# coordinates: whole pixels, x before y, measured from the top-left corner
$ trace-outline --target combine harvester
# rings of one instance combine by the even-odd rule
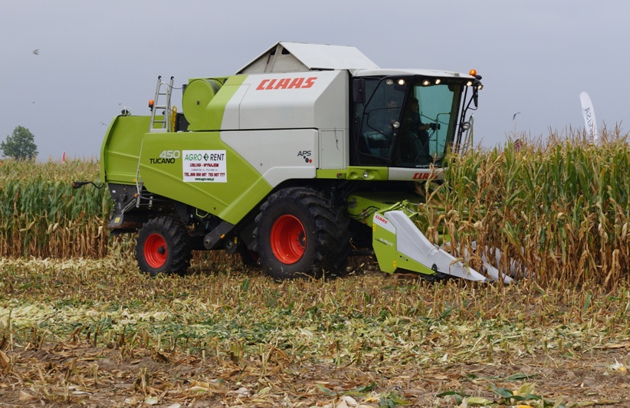
[[[354,47],[279,42],[233,75],[191,79],[183,86],[182,113],[170,104],[174,78],[166,82],[159,77],[150,116],[131,116],[126,110],[113,120],[104,139],[101,152],[101,179],[108,185],[114,205],[109,227],[116,233],[137,233],[136,256],[140,269],[151,274],[184,272],[189,266],[192,250],[223,250],[241,253],[245,262],[260,264],[269,275],[279,280],[300,275],[343,274],[353,247],[372,247],[381,270],[390,273],[399,270],[416,272],[431,280],[450,276],[476,281],[497,280],[511,281],[486,262],[484,274],[474,270],[429,241],[414,222],[414,204],[422,199],[416,192],[417,184],[442,177],[440,169],[447,153],[467,145],[470,127],[469,110],[476,109],[481,77],[472,69],[469,74],[419,69],[380,69]]]

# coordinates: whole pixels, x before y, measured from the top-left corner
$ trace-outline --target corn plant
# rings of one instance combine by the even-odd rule
[[[73,180],[96,179],[98,174],[98,162],[94,160],[73,160],[62,163],[52,161],[44,162],[4,160],[0,166],[0,256],[71,257],[100,257],[106,255],[108,248],[108,239],[105,227],[111,205],[105,189],[87,188],[77,191],[72,189],[71,184]]]
[[[566,138],[554,133],[545,141],[514,140],[501,149],[479,150],[463,155],[451,155],[445,174],[445,182],[429,196],[427,204],[420,207],[421,219],[433,221],[432,230],[441,229],[448,231],[454,249],[468,248],[471,253],[473,240],[478,254],[494,260],[496,249],[501,252],[500,269],[507,271],[511,262],[518,267],[521,275],[535,276],[540,282],[561,279],[581,284],[592,283],[609,287],[620,278],[626,278],[630,262],[628,230],[630,209],[627,178],[630,173],[630,147],[619,128],[609,131],[604,128],[602,144],[592,144],[584,134],[570,130]]]

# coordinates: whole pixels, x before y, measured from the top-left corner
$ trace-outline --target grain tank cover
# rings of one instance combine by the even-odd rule
[[[286,42],[279,42],[237,72],[239,74],[275,73],[302,72],[323,70],[362,69],[379,69],[376,64],[354,47],[333,45]]]
[[[213,98],[219,90],[221,86],[217,80],[213,79],[199,78],[201,79],[191,79],[185,89],[185,93],[182,99],[182,105],[185,116],[188,122],[194,126],[197,124],[204,123],[208,115],[208,106]]]

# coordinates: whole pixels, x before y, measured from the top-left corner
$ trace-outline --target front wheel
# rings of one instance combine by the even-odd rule
[[[257,226],[255,232],[260,263],[268,274],[277,279],[293,278],[302,274],[318,277],[325,273],[339,276],[344,273],[350,251],[349,234],[348,228],[349,220],[344,214],[342,209],[333,206],[330,201],[321,192],[308,188],[294,187],[284,189],[272,194],[261,207],[261,212],[256,218]]]
[[[169,216],[162,216],[151,219],[143,225],[138,234],[136,241],[136,259],[141,270],[154,276],[160,273],[182,273],[186,271],[189,266],[192,255],[190,243],[190,238],[184,225],[177,218]]]

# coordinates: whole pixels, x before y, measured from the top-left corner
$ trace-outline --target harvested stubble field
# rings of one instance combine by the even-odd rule
[[[498,248],[519,264],[530,277],[510,286],[451,281],[433,284],[404,275],[385,276],[369,258],[353,258],[350,276],[338,279],[274,281],[225,254],[196,255],[188,275],[150,278],[137,271],[130,239],[109,239],[105,228],[110,204],[105,189],[71,190],[71,180],[98,180],[97,160],[39,164],[3,161],[0,167],[0,406],[316,407],[472,407],[630,407],[630,323],[630,234],[630,202],[629,197],[630,147],[618,129],[603,134],[604,143],[597,146],[585,142],[583,135],[550,136],[547,143],[510,144],[504,149],[453,157],[441,188],[426,187],[426,204],[417,208],[430,240],[443,230],[457,246],[466,247],[475,239],[480,248]]]
[[[138,272],[131,258],[112,255],[100,260],[1,260],[2,274],[0,308],[0,406],[45,406],[278,407],[373,407],[416,406],[625,407],[630,406],[630,377],[626,369],[630,364],[630,291],[625,286],[604,294],[596,289],[579,291],[561,286],[544,289],[532,282],[508,286],[452,282],[432,284],[402,276],[386,276],[365,264],[345,279],[276,282],[228,258],[196,262],[192,272],[185,276],[151,278]]]

